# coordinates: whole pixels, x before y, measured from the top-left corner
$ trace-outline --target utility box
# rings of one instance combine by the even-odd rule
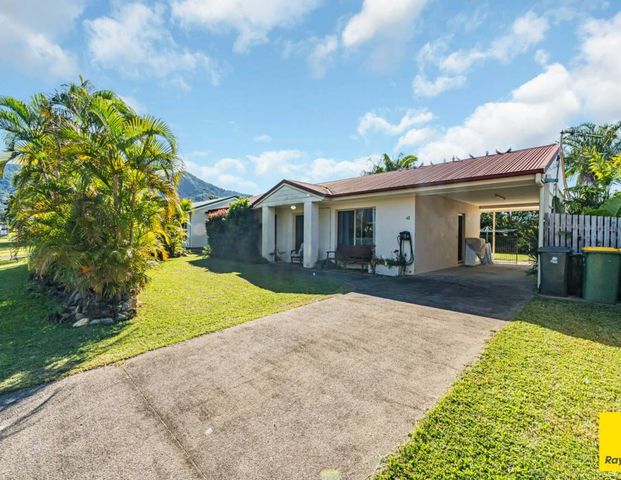
[[[564,297],[568,295],[569,275],[569,256],[571,249],[564,247],[543,247],[538,250],[539,258],[539,267],[541,271],[540,293],[547,295]]]

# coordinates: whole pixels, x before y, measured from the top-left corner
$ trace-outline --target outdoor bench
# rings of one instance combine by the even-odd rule
[[[327,251],[326,264],[333,263],[337,266],[341,263],[342,264],[347,265],[351,264],[360,265],[363,270],[367,267],[373,257],[373,253],[374,247],[371,245],[339,245],[335,251]]]

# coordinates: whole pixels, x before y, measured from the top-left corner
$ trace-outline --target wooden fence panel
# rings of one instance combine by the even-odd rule
[[[621,248],[621,218],[584,215],[554,214],[545,214],[543,225],[544,230],[543,235],[544,246],[562,246],[570,248],[576,252],[581,252],[584,246],[599,246],[617,248]]]
[[[572,244],[577,250],[581,250],[582,237],[580,234],[581,229],[584,224],[584,215],[578,215],[574,217],[574,227],[572,230]]]

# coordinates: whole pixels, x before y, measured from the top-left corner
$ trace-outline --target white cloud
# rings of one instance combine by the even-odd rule
[[[306,152],[298,150],[266,151],[256,155],[247,155],[245,159],[231,158],[225,158],[206,165],[194,160],[197,156],[195,152],[189,155],[184,161],[187,170],[202,179],[209,182],[228,189],[249,193],[258,193],[266,190],[284,178],[288,178],[308,182],[318,182],[343,178],[359,176],[364,170],[368,170],[373,162],[380,158],[380,154],[372,154],[368,156],[347,160],[339,160],[323,157],[313,157]]]
[[[423,128],[418,128],[412,129],[408,131],[403,135],[399,139],[397,145],[395,146],[395,150],[400,151],[406,147],[411,147],[422,143],[426,141],[435,136],[436,132],[435,128],[428,127]]]
[[[253,137],[253,141],[258,142],[267,143],[271,141],[272,139],[272,137],[270,135],[266,134],[258,134]]]
[[[413,93],[415,97],[431,97],[436,96],[448,90],[460,87],[465,83],[466,77],[462,75],[450,76],[438,76],[433,80],[429,80],[422,74],[417,74],[413,80],[412,85]]]
[[[433,114],[426,110],[407,110],[398,123],[392,124],[384,118],[372,112],[365,113],[359,120],[357,131],[358,135],[364,136],[374,132],[382,133],[388,135],[398,135],[414,125],[428,122],[433,119]]]
[[[543,66],[547,65],[549,62],[550,57],[547,51],[546,51],[542,49],[538,49],[535,53],[534,58],[537,63]]]
[[[252,161],[255,166],[256,173],[260,175],[270,174],[289,175],[300,171],[301,161],[307,156],[306,153],[298,150],[279,150],[275,151],[267,151],[257,155],[248,155],[248,159]]]
[[[188,90],[190,85],[184,76],[190,73],[205,72],[212,84],[219,84],[219,74],[212,60],[202,52],[189,50],[181,47],[175,42],[166,25],[167,13],[164,6],[156,5],[152,8],[140,3],[129,3],[118,6],[111,15],[85,21],[88,38],[88,47],[94,63],[107,68],[114,69],[127,76],[133,77],[152,76],[163,79],[184,90]]]
[[[268,188],[283,178],[287,178],[309,182],[317,182],[342,178],[358,176],[365,170],[369,168],[372,162],[380,156],[375,154],[350,160],[336,160],[331,158],[321,157],[314,158],[306,152],[298,150],[277,150],[275,151],[266,151],[257,155],[246,155],[251,167],[254,167],[254,180],[265,188]],[[224,167],[219,162],[215,166],[219,168]],[[237,188],[232,185],[227,188]]]
[[[425,145],[420,151],[420,157],[425,161],[433,161],[451,158],[453,155],[464,158],[470,153],[479,154],[488,149],[504,149],[509,147],[516,148],[554,142],[565,121],[580,110],[580,100],[572,90],[572,76],[561,64],[552,64],[544,72],[514,90],[509,101],[501,102],[489,102],[480,106],[460,125],[449,128],[440,138]]]
[[[83,10],[83,2],[79,0],[59,0],[52,3],[42,0],[21,0],[23,1],[2,2],[0,17],[0,61],[12,64],[31,74],[44,74],[57,78],[71,79],[69,77],[77,75],[78,69],[77,62],[73,54],[59,45],[58,40],[73,27],[75,21],[81,14]]]
[[[549,26],[547,19],[532,12],[529,12],[515,20],[509,33],[493,40],[487,49],[482,49],[459,50],[452,53],[441,61],[440,66],[441,71],[456,73],[463,73],[477,62],[489,59],[494,59],[506,63],[519,54],[526,52],[531,47],[539,43],[544,39]]]
[[[266,42],[270,31],[279,27],[290,27],[294,25],[303,17],[318,6],[319,0],[215,0],[172,0],[172,13],[174,17],[186,25],[202,26],[216,32],[230,30],[236,31],[238,35],[233,48],[238,52],[245,52],[254,44]]]
[[[418,16],[427,2],[426,0],[392,0],[388,2],[381,0],[364,0],[362,10],[351,18],[346,25],[342,33],[342,40],[345,47],[356,47],[379,37],[394,36],[400,36],[407,34],[412,23]]]
[[[145,108],[135,97],[128,95],[119,95],[122,100],[135,111],[140,114],[144,114],[145,112]]]
[[[380,157],[374,154],[367,157],[363,157],[352,160],[339,161],[328,158],[317,158],[313,160],[310,166],[300,179],[312,182],[318,182],[330,180],[360,176],[363,171],[368,170],[371,166],[373,161]]]
[[[244,175],[247,170],[246,165],[242,160],[234,158],[223,158],[211,165],[203,165],[188,159],[184,160],[185,167],[193,174],[207,182],[211,183],[219,187],[237,191],[242,193],[257,192],[259,189],[255,182],[247,179]],[[194,157],[195,153],[189,156]]]
[[[591,20],[586,22],[581,30],[583,40],[578,58],[581,63],[576,69],[574,77],[576,88],[584,98],[586,111],[600,121],[618,121],[621,116],[621,90],[620,86],[621,72],[621,12],[609,20]]]
[[[432,97],[451,89],[459,88],[465,84],[466,80],[465,74],[477,63],[492,59],[504,63],[508,62],[518,55],[527,51],[533,46],[542,42],[549,27],[548,20],[543,16],[539,16],[532,12],[528,12],[514,21],[508,33],[496,38],[485,48],[478,47],[467,49],[459,49],[447,55],[441,55],[447,49],[450,38],[445,36],[426,44],[419,50],[417,58],[420,70],[413,80],[412,85],[414,97]],[[426,65],[434,65],[440,72],[436,78],[429,80],[425,73]]]
[[[316,78],[320,78],[324,77],[327,69],[334,60],[334,55],[339,47],[336,35],[329,35],[318,41],[307,58],[307,62],[312,74]]]
[[[382,72],[394,68],[406,53],[409,42],[415,32],[416,24],[421,12],[427,3],[427,0],[364,0],[361,10],[348,20],[341,34],[341,43],[346,50],[353,51],[364,45],[370,44],[369,64],[374,70]]]
[[[470,153],[479,154],[487,150],[525,147],[550,142],[557,140],[560,130],[575,121],[584,121],[585,117],[596,123],[618,120],[621,116],[621,90],[618,86],[618,80],[621,76],[621,57],[618,53],[621,49],[621,13],[608,20],[588,20],[581,29],[582,41],[579,55],[571,61],[571,70],[557,63],[546,66],[542,73],[515,89],[507,101],[488,102],[480,106],[461,124],[449,128],[437,138],[422,146],[418,153],[424,161],[434,161],[455,156],[463,157]]]

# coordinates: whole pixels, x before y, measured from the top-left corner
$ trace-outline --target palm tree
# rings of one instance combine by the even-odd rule
[[[368,175],[393,171],[407,169],[415,168],[415,165],[418,160],[417,156],[412,154],[408,155],[399,154],[398,158],[392,159],[388,154],[384,153],[381,161],[374,164],[369,171],[365,171],[364,174]]]
[[[590,208],[596,208],[610,197],[613,186],[621,181],[621,122],[613,124],[596,125],[589,122],[564,131],[564,135],[566,150],[565,154],[566,170],[566,175],[574,181],[574,185],[569,190],[570,199],[566,204],[570,211],[580,212]]]
[[[79,84],[69,85],[50,96],[36,95],[29,104],[10,98],[0,98],[0,128],[6,132],[6,147],[11,159],[21,166],[15,178],[15,192],[9,206],[19,242],[31,247],[30,266],[38,276],[45,277],[69,289],[91,294],[100,299],[127,297],[146,283],[146,271],[162,249],[157,233],[166,230],[166,223],[180,207],[176,189],[182,166],[176,154],[176,141],[168,126],[159,119],[138,115],[111,91],[95,91],[89,82],[82,80]]]

